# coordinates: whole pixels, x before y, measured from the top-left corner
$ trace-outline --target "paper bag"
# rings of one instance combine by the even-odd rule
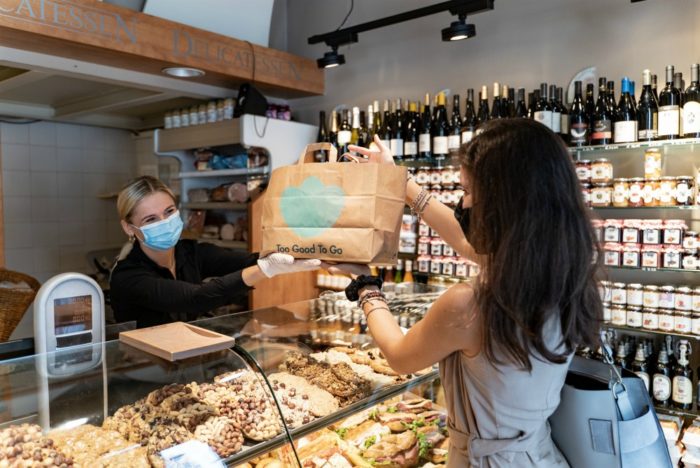
[[[298,163],[273,170],[263,203],[262,222],[262,255],[272,252],[288,253],[297,258],[318,258],[326,261],[386,265],[396,265],[401,221],[404,210],[407,174],[406,168],[387,165],[363,163],[337,163],[337,150],[331,145],[324,142],[307,146]],[[315,151],[326,150],[329,154],[329,163],[312,163],[308,161]]]

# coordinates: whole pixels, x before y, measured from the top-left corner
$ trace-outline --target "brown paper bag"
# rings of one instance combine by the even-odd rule
[[[407,173],[406,168],[386,165],[361,163],[337,163],[337,150],[332,145],[325,143],[308,145],[297,164],[278,168],[272,173],[263,204],[262,223],[262,255],[272,252],[288,253],[297,258],[316,258],[333,262],[348,262],[381,265],[396,265],[401,221],[404,209]],[[329,152],[329,163],[309,163],[314,151],[325,150]]]

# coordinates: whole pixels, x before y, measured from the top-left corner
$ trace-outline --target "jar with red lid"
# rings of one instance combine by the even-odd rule
[[[685,221],[681,220],[665,220],[663,224],[663,243],[669,245],[681,245],[683,241],[683,237],[684,231],[688,229]]]
[[[641,244],[623,244],[622,261],[622,265],[627,267],[634,268],[640,268],[641,264]]]
[[[575,168],[578,179],[582,182],[586,183],[590,182],[591,178],[591,160],[580,160],[575,162]]]
[[[627,180],[628,184],[628,206],[635,207],[643,206],[643,199],[642,195],[643,191],[644,180],[640,178],[631,178]]]
[[[444,243],[441,239],[437,238],[433,238],[430,242],[430,255],[435,257],[439,257],[442,256],[443,252],[443,247]]]
[[[442,269],[442,274],[446,276],[454,276],[454,257],[449,256],[445,256],[444,258],[443,256]]]
[[[457,258],[454,263],[455,265],[455,276],[461,279],[465,279],[469,277],[469,267],[466,261],[461,258]]]
[[[443,261],[441,256],[432,256],[430,260],[430,273],[434,275],[438,275],[442,274],[442,268]]]
[[[683,238],[683,242],[682,244],[684,249],[689,250],[695,250],[699,247],[698,240],[698,233],[694,231],[685,231]]]
[[[622,243],[631,243],[636,244],[641,242],[641,231],[642,221],[637,219],[627,219],[623,221],[622,238]]]
[[[643,308],[642,311],[642,328],[650,330],[657,330],[659,327],[659,323],[658,310],[654,309]]]
[[[443,252],[443,256],[451,257],[455,255],[454,248],[453,250],[452,246],[447,243],[443,243],[442,252]]]
[[[615,207],[628,207],[629,205],[630,192],[629,183],[628,179],[624,178],[616,178],[613,182],[613,196],[612,205]]]
[[[611,162],[607,159],[603,158],[595,159],[591,164],[591,182],[596,183],[608,183],[612,181],[613,177],[613,167]]]
[[[670,269],[680,269],[682,264],[682,248],[679,246],[667,246],[663,248],[662,255],[662,267]]]
[[[662,246],[658,244],[654,245],[644,245],[641,252],[642,258],[642,267],[647,268],[659,268],[661,264],[661,260]]]
[[[420,237],[418,241],[417,252],[418,255],[429,255],[430,253],[431,239],[428,237]]]
[[[653,244],[651,245],[661,244],[662,239],[661,234],[663,226],[661,220],[644,220],[642,223],[642,243],[645,244]]]
[[[675,196],[676,200],[676,205],[683,206],[688,206],[692,205],[693,201],[693,178],[690,176],[677,176],[676,179],[676,192]]]
[[[591,192],[591,207],[609,207],[612,203],[612,196],[613,188],[611,183],[607,182],[603,183],[594,183]]]
[[[645,179],[647,180],[642,179],[643,183],[642,192],[642,206],[653,207],[659,205],[660,180],[657,178]]]
[[[620,266],[622,258],[622,252],[623,248],[622,244],[616,243],[606,243],[604,246],[604,264],[607,266]]]
[[[431,260],[430,256],[426,255],[419,255],[417,258],[417,270],[419,273],[428,274],[430,271],[430,266]]]
[[[431,228],[426,224],[422,218],[421,219],[418,226],[418,233],[419,237],[430,237],[430,232]]]
[[[659,206],[674,206],[676,203],[676,189],[677,185],[676,178],[671,176],[660,177],[659,194]]]
[[[689,270],[694,270],[698,269],[698,261],[697,250],[688,250],[684,249],[682,255],[682,259],[681,261],[682,265],[682,269]]]
[[[617,243],[621,242],[622,236],[623,220],[617,219],[606,219],[604,222],[604,236],[603,238],[604,242],[610,242]]]

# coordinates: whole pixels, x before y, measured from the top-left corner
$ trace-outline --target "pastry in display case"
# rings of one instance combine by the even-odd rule
[[[346,322],[331,323],[333,336],[363,336],[334,344],[318,341],[318,337],[330,332],[328,320],[320,320],[317,300],[197,321],[197,326],[235,338],[233,348],[171,362],[118,341],[99,343],[103,358],[100,364],[74,375],[57,378],[42,372],[40,355],[0,362],[0,375],[3,407],[0,412],[0,466],[155,466],[167,466],[171,451],[180,447],[202,447],[225,465],[258,467],[293,466],[420,466],[440,460],[429,450],[437,450],[444,439],[444,416],[429,400],[401,394],[426,388],[438,377],[434,368],[409,376],[396,374],[368,338]],[[76,348],[54,353],[56,362],[76,354]]]

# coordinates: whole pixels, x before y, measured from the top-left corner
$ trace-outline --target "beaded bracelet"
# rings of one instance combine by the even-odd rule
[[[358,306],[362,309],[364,309],[364,305],[369,301],[373,299],[380,299],[385,302],[386,302],[386,297],[384,293],[380,291],[370,291],[363,295],[362,299],[359,301]]]
[[[414,215],[421,216],[432,196],[427,190],[423,188],[411,205],[411,210]]]

